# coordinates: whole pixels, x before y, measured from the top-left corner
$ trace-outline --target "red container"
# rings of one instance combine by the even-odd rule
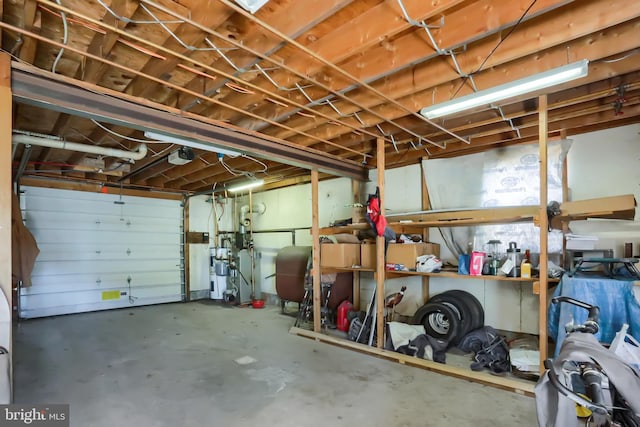
[[[337,308],[337,329],[344,332],[348,332],[349,328],[348,312],[352,310],[353,306],[351,302],[345,299]]]

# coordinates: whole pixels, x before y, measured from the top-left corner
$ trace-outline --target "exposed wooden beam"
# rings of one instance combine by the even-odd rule
[[[594,61],[636,48],[635,37],[640,25],[637,19],[626,22],[629,18],[625,1],[619,0],[621,4],[616,12],[612,11],[610,2],[580,2],[580,6],[589,4],[599,18],[595,30],[593,21],[584,22],[573,17],[574,8],[559,17],[556,28],[547,22],[548,17],[531,20],[525,25],[522,32],[516,31],[491,58],[492,67],[475,75],[474,80],[479,88],[487,88],[563,65],[568,61],[585,58]],[[415,112],[429,104],[442,102],[451,98],[461,85],[461,80],[447,59],[438,58],[397,74],[391,79],[386,79],[374,86]],[[497,40],[483,39],[458,55],[458,61],[462,63],[466,72],[475,70],[495,45]],[[378,99],[363,89],[352,93],[353,100],[372,108],[381,116],[395,119],[407,115],[394,106],[382,105]],[[314,132],[323,134],[327,140],[351,131],[350,129],[331,125],[319,125],[314,122]],[[358,115],[369,127],[381,122],[378,118],[365,112]],[[306,145],[313,143],[303,136],[292,136],[287,139]],[[546,37],[541,37],[534,43],[528,43],[526,39],[532,33],[543,33]],[[462,96],[473,91],[464,84],[457,96]],[[354,113],[354,108],[347,105],[340,108],[344,114]],[[631,12],[631,16],[640,15],[640,4],[636,4]],[[342,121],[355,125],[359,123],[357,119],[345,117]],[[620,22],[613,31],[597,32]],[[317,109],[328,114],[333,114],[329,106]],[[281,135],[280,131],[264,130],[266,134]],[[567,59],[567,52],[571,52],[571,58]],[[297,127],[297,121],[290,124]],[[567,19],[572,24],[566,26]],[[587,33],[582,37],[572,38]]]
[[[314,51],[318,56],[334,63],[338,63],[357,53],[362,52],[383,40],[412,27],[403,17],[397,0],[386,0],[336,28],[330,33],[306,46],[310,50]],[[445,11],[463,2],[459,0],[441,0],[435,3],[418,0],[404,0],[404,4],[413,19],[423,20],[438,16]],[[292,49],[290,55],[282,58],[282,62],[292,69],[296,70],[304,75],[312,76],[325,67],[323,63],[299,52],[297,49]],[[247,108],[251,105],[262,100],[262,95],[241,96],[236,93],[232,93],[224,100],[232,104]],[[284,70],[277,70],[272,73],[272,79],[285,87],[292,87],[302,79]],[[224,113],[219,120],[232,119],[234,113]],[[344,43],[345,39],[358,40],[357,49],[352,43]],[[263,82],[264,87],[272,88],[269,82]],[[396,19],[388,19],[393,15]]]
[[[315,332],[320,332],[321,326],[321,282],[320,259],[319,223],[319,177],[317,169],[311,169],[311,176],[312,212],[312,275],[313,297],[313,328]]]
[[[0,110],[3,114],[0,114],[0,247],[4,248],[0,252],[0,303],[3,307],[0,311],[0,345],[7,349],[13,360],[12,334],[13,287],[12,278],[12,184],[11,145],[12,121],[11,58],[9,54],[1,51],[0,56]],[[9,381],[12,385],[13,377],[12,364],[10,360],[9,367]],[[7,400],[4,404],[12,403]]]
[[[354,3],[350,0],[324,0],[326,1],[308,2],[292,1],[284,4],[273,13],[260,18],[270,25],[278,28],[284,33],[293,38],[297,38],[313,27],[315,32],[318,30],[314,27],[347,5]],[[267,32],[254,28],[244,41],[244,45],[267,56],[273,55],[284,46],[284,43],[273,35]],[[237,50],[227,51],[228,58],[240,69],[249,69],[254,63],[258,62],[258,58]],[[186,86],[193,90],[203,90],[208,93],[214,93],[219,89],[223,89],[224,82],[218,83],[207,88],[207,78],[195,76]],[[198,106],[193,97],[185,96],[180,99],[179,108],[206,115],[206,106]],[[223,59],[218,58],[210,64],[225,71],[229,65],[224,63]],[[250,81],[258,77],[257,73],[250,74],[245,72],[244,77]],[[293,15],[297,19],[290,19]]]
[[[114,46],[115,46],[119,36],[111,32],[102,33],[96,32],[87,49],[88,52],[101,57],[108,57],[111,53]],[[87,82],[95,84],[99,82],[108,68],[107,64],[91,59],[87,59],[84,65],[80,70],[81,75],[77,76]],[[126,19],[130,19],[137,9],[137,5],[133,2],[128,0],[112,0],[110,7],[113,12]],[[127,25],[107,11],[105,11],[102,17],[103,21],[108,24],[119,28],[123,28]]]
[[[35,18],[39,13],[36,0],[24,0],[23,19],[23,28],[27,29],[34,32],[40,32],[40,20]],[[29,63],[34,63],[36,55],[37,42],[38,41],[30,37],[21,37],[23,43],[20,49],[19,58],[23,61]]]
[[[172,30],[175,37],[168,35],[163,45],[167,48],[176,51],[185,51],[194,55],[193,51],[184,47],[184,45],[199,48],[211,48],[205,41],[206,34],[193,28],[189,23],[174,24]],[[216,28],[225,22],[233,12],[220,3],[204,2],[192,2],[192,7],[189,13],[191,16],[198,17],[201,24],[207,27]],[[176,68],[182,61],[175,57],[161,59],[149,56],[147,61],[142,68],[142,72],[167,80],[175,78],[175,74],[181,73],[180,69]],[[131,81],[126,90],[130,95],[153,99],[157,98],[154,94],[158,89],[158,85],[154,84],[143,78],[137,77]],[[206,55],[210,56],[212,51],[207,51]],[[181,44],[176,38],[182,42]]]
[[[548,176],[547,171],[548,165],[547,144],[548,132],[547,95],[543,95],[538,98],[539,120],[539,169],[540,195],[539,199],[540,209],[538,216],[540,237],[539,289],[539,306],[538,310],[539,316],[539,355],[540,363],[539,367],[541,376],[544,371],[544,361],[548,357],[547,326],[547,312],[548,298],[547,300],[548,264],[547,260],[548,254],[548,227],[547,206]]]
[[[428,64],[440,55],[435,50],[425,31],[416,30],[396,39],[390,39],[372,47],[362,54],[350,58],[339,65],[346,71],[366,81],[371,82],[399,72],[409,86],[409,79],[418,64]],[[440,49],[446,50],[467,49],[466,45],[481,37],[486,37],[514,24],[521,16],[531,2],[527,0],[510,1],[508,5],[499,0],[484,0],[453,11],[447,15],[443,26],[432,30]],[[540,13],[552,10],[568,3],[566,0],[545,0],[538,2],[525,18],[524,22]],[[328,81],[329,86],[335,90],[340,90],[351,85],[345,79],[328,73],[323,70],[315,78],[320,81]],[[306,90],[311,99],[320,99],[327,95],[326,91],[313,87]],[[309,129],[318,125],[305,123],[300,117],[294,116],[291,122]],[[298,92],[292,92],[287,95],[299,102],[303,101],[302,94]],[[288,137],[291,133],[277,129],[265,132]],[[486,11],[482,19],[477,18],[477,8]],[[344,113],[349,114],[356,111],[355,107],[347,106]],[[385,83],[400,87],[393,82],[400,77],[396,75],[392,80]],[[486,45],[496,42],[493,36]],[[449,59],[448,69],[454,68]],[[383,88],[384,93],[390,93],[388,88]],[[346,108],[341,102],[341,110]],[[380,82],[373,85],[379,88]],[[284,116],[285,109],[279,113]]]

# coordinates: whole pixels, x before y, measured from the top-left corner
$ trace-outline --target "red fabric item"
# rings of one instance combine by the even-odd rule
[[[387,221],[385,217],[381,214],[380,207],[380,201],[378,196],[378,192],[376,192],[376,196],[370,197],[367,208],[367,212],[371,220],[375,226],[376,231],[378,236],[383,236],[387,225]]]

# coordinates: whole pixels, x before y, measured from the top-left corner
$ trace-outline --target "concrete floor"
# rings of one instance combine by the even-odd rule
[[[288,334],[294,319],[279,314],[278,309],[229,308],[203,302],[172,304],[66,316],[20,322],[15,333],[15,403],[70,403],[72,427],[127,426],[297,426],[368,426],[537,426],[534,402],[532,398],[394,363]],[[253,364],[241,365],[235,360],[245,356],[257,359]]]

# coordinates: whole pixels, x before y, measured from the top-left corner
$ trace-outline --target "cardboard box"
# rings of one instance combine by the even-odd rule
[[[362,223],[366,223],[366,207],[362,206],[363,207],[353,207],[352,210],[352,222],[353,224]]]
[[[360,253],[360,264],[362,268],[371,269],[376,269],[376,244],[361,244]]]
[[[436,243],[390,243],[387,250],[386,261],[387,263],[400,264],[411,270],[415,269],[417,257],[421,255],[432,254],[438,257],[440,256],[440,246]]]
[[[321,267],[339,267],[337,268],[351,267],[354,265],[360,265],[360,244],[346,243],[327,243],[321,244],[320,263]]]

